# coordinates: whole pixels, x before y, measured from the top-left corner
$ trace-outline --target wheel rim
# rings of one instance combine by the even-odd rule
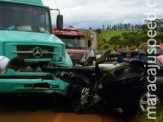
[[[147,103],[148,98],[149,100],[148,93],[144,93],[140,98],[139,103],[140,108],[142,111],[146,111],[148,109],[146,108],[151,106],[148,106],[148,102]],[[160,101],[158,97],[156,95],[157,106],[160,102]],[[153,95],[155,94],[151,93],[149,94]]]

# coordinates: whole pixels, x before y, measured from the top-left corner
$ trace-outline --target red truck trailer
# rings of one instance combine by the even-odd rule
[[[68,53],[71,57],[73,62],[80,62],[84,55],[84,53],[88,51],[87,44],[86,46],[85,34],[84,34],[80,32],[76,29],[71,27],[65,27],[61,30],[57,30],[57,27],[55,26],[53,26],[53,31],[54,35],[55,35],[59,38],[65,43],[66,49]]]

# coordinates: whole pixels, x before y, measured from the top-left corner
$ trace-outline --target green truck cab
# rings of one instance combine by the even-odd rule
[[[25,65],[22,70],[16,72],[12,69],[8,69],[5,74],[0,74],[0,93],[56,93],[64,95],[68,95],[69,83],[61,80],[55,76],[55,73],[45,72],[41,69],[53,66],[70,67],[72,66],[72,62],[65,49],[64,43],[54,35],[53,36],[50,14],[50,10],[48,7],[44,6],[41,0],[0,0],[0,55],[5,56],[11,59],[17,56],[21,57],[25,59]]]

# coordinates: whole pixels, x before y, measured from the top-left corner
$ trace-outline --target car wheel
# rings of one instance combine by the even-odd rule
[[[149,98],[148,95],[148,93],[146,92],[142,92],[138,98],[137,101],[137,106],[139,110],[143,112],[147,110],[148,106],[148,102],[147,102]],[[156,94],[156,101],[158,106],[160,103],[160,101],[158,97],[157,96]],[[155,94],[151,93],[149,94],[153,95]]]
[[[133,105],[135,104],[130,104],[126,105],[122,107],[123,115],[126,117],[131,117],[135,116],[136,112],[137,114],[137,108]]]

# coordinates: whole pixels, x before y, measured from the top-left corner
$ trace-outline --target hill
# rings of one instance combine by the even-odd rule
[[[106,48],[111,46],[111,47],[113,46],[109,44],[109,40],[113,37],[121,36],[119,37],[122,38],[122,34],[125,33],[129,33],[133,31],[129,30],[96,30],[98,43],[98,49],[100,50],[104,50]]]

